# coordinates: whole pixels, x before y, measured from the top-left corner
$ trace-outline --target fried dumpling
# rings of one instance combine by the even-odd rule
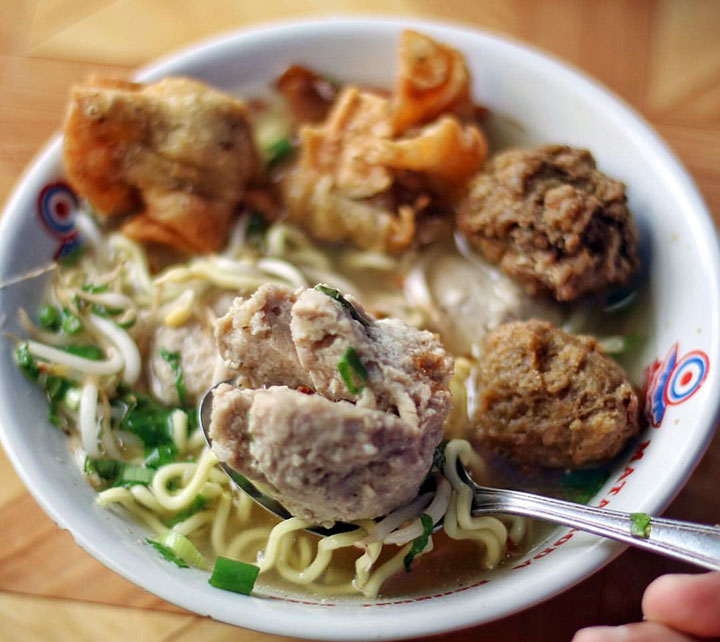
[[[405,131],[412,126],[432,121],[442,113],[453,112],[462,117],[470,116],[473,107],[470,99],[469,84],[470,76],[464,58],[460,52],[425,35],[407,29],[401,36],[399,48],[399,73],[393,105],[393,131],[397,134]]]
[[[448,203],[451,194],[482,166],[487,154],[487,143],[481,130],[475,124],[463,124],[454,114],[445,115],[423,127],[413,129],[400,139],[393,136],[392,120],[393,109],[391,100],[380,95],[348,86],[340,94],[326,120],[321,124],[304,126],[300,132],[300,154],[298,162],[284,177],[283,188],[289,219],[306,228],[317,239],[336,242],[350,241],[360,248],[385,251],[399,251],[409,247],[418,234],[420,208],[417,204],[438,197]],[[433,197],[415,190],[397,189],[399,173],[413,172],[422,178],[423,189],[432,192]]]
[[[103,78],[91,78],[88,82],[73,88],[65,128],[63,160],[70,183],[101,215],[110,216],[137,212],[122,228],[127,235],[139,241],[160,243],[184,252],[207,252],[219,249],[225,241],[233,212],[248,183],[258,170],[258,156],[253,144],[244,103],[188,78],[167,78],[151,85]]]

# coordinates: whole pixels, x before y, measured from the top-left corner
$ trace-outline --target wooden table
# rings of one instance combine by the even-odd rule
[[[92,72],[122,74],[169,50],[214,33],[274,19],[342,12],[379,12],[452,20],[502,32],[549,50],[600,79],[645,115],[668,141],[689,168],[717,218],[720,213],[720,29],[720,3],[707,0],[473,0],[316,0],[302,8],[292,1],[184,0],[2,0],[0,7],[0,200],[5,198],[19,174],[45,139],[58,127],[69,85]],[[268,642],[286,639],[238,629],[187,613],[141,590],[112,573],[76,546],[70,534],[56,527],[29,495],[0,451],[0,638],[4,640],[131,640],[174,642],[199,639]],[[692,569],[637,551],[629,551],[596,575],[562,595],[514,617],[473,630],[434,638],[438,640],[568,640],[576,629],[586,625],[623,623],[640,618],[639,600],[646,583],[662,573]],[[717,490],[720,465],[720,437],[716,437],[706,456],[666,514],[672,517],[707,522],[720,522],[720,494]]]

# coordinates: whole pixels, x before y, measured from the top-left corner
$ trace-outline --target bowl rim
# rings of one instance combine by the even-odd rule
[[[357,30],[377,30],[393,33],[404,28],[417,29],[452,43],[453,34],[492,41],[496,45],[505,47],[531,64],[548,67],[572,80],[581,92],[594,98],[618,120],[625,122],[626,132],[665,176],[688,215],[687,222],[695,227],[696,237],[705,239],[705,246],[700,248],[711,269],[708,286],[712,304],[713,328],[711,351],[716,356],[720,342],[720,245],[711,215],[690,175],[664,141],[637,112],[613,92],[572,65],[549,53],[505,35],[472,26],[436,20],[366,15],[324,17],[263,23],[252,27],[235,29],[182,47],[139,69],[132,77],[140,81],[154,80],[199,57],[219,52],[238,39],[248,44],[255,40],[284,38],[315,29],[318,33],[338,28]],[[532,598],[518,595],[508,600],[507,607],[485,615],[453,609],[453,616],[443,621],[422,615],[422,609],[415,609],[412,616],[389,628],[384,617],[372,618],[365,608],[361,625],[355,626],[335,617],[302,617],[305,634],[328,640],[400,639],[425,634],[434,634],[486,623],[526,609],[569,589],[617,557],[627,547],[608,541],[592,546],[560,580],[546,581]],[[55,489],[35,477],[21,451],[14,446],[5,425],[6,417],[0,414],[0,442],[27,489],[58,526],[71,532],[77,544],[106,566],[135,584],[178,606],[228,623],[274,634],[297,635],[289,612],[287,624],[277,623],[277,613],[258,613],[256,621],[248,622],[224,613],[208,613],[199,610],[190,590],[178,591],[152,573],[135,573],[107,554],[100,541],[91,534],[92,528],[77,525],[60,510]],[[694,444],[684,467],[679,467],[664,492],[656,492],[644,505],[648,512],[661,513],[680,491],[709,445],[720,414],[720,377],[713,377],[711,391],[697,421],[707,426],[703,439]],[[0,239],[6,237],[12,224],[12,212],[17,210],[32,177],[45,171],[47,166],[59,158],[62,136],[57,132],[39,151],[13,186],[0,218]],[[320,626],[308,625],[311,619],[326,622]],[[6,386],[0,386],[0,399],[5,393]]]

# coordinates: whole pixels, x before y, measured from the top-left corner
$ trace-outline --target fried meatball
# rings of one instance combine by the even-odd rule
[[[545,322],[533,320],[502,325],[484,338],[476,381],[477,397],[473,420],[476,437],[485,446],[517,462],[552,467],[576,468],[607,460],[619,453],[627,442],[638,430],[638,398],[623,369],[606,355],[593,337],[569,334]]]
[[[608,287],[626,283],[638,268],[637,233],[627,206],[624,184],[597,171],[595,161],[589,151],[558,145],[547,145],[532,149],[517,149],[504,152],[493,158],[482,172],[471,181],[468,192],[460,206],[457,221],[467,238],[489,261],[499,264],[506,273],[515,278],[532,294],[549,292],[559,301],[570,301],[582,295],[596,293]]]

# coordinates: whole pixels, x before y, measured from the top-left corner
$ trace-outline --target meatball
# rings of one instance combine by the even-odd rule
[[[429,470],[434,444],[425,442],[421,432],[394,414],[361,407],[345,401],[333,402],[319,395],[310,395],[284,387],[250,390],[224,385],[217,388],[214,398],[211,421],[213,448],[219,458],[256,481],[266,484],[271,492],[292,514],[317,524],[378,517],[415,498],[420,483]]]
[[[491,262],[498,263],[505,272],[520,281],[530,294],[549,292],[559,301],[570,301],[582,295],[596,293],[610,286],[625,284],[638,268],[637,235],[627,204],[624,184],[597,171],[594,159],[588,151],[559,145],[546,145],[533,149],[509,150],[494,157],[482,172],[471,181],[468,192],[459,208],[458,225],[470,242]]]
[[[476,407],[473,414],[474,433],[483,445],[517,462],[552,467],[577,468],[609,459],[619,453],[627,442],[638,430],[638,398],[623,369],[606,355],[593,337],[569,334],[540,320],[504,324],[484,338],[476,382]]]
[[[194,402],[211,386],[214,374],[219,364],[219,354],[210,330],[204,327],[199,322],[191,322],[176,328],[160,325],[153,333],[149,357],[149,384],[154,397],[167,405],[176,405],[180,404],[176,384],[176,375],[171,365],[163,353],[177,354],[187,397],[187,401]]]
[[[294,514],[317,523],[378,517],[411,500],[431,466],[434,449],[442,438],[442,426],[450,410],[449,380],[453,369],[452,361],[434,334],[414,329],[395,319],[373,320],[355,300],[331,290],[300,289],[296,292],[266,284],[247,300],[237,299],[226,316],[219,320],[216,331],[220,351],[228,366],[237,371],[243,388],[220,387],[214,399],[210,430],[215,454],[247,477],[270,485],[270,491]],[[341,373],[342,362],[350,369]]]
[[[293,388],[308,388],[330,399],[373,404],[382,410],[395,412],[407,422],[433,425],[429,431],[440,438],[442,420],[449,407],[448,381],[453,369],[452,360],[433,333],[415,329],[396,319],[373,320],[352,296],[343,297],[344,305],[316,288],[295,291],[269,284],[261,287],[248,299],[236,299],[228,314],[217,321],[216,332],[220,353],[230,368],[238,372],[240,383],[253,388],[284,385]],[[350,391],[337,366],[349,348],[353,348],[367,373],[363,392]]]

